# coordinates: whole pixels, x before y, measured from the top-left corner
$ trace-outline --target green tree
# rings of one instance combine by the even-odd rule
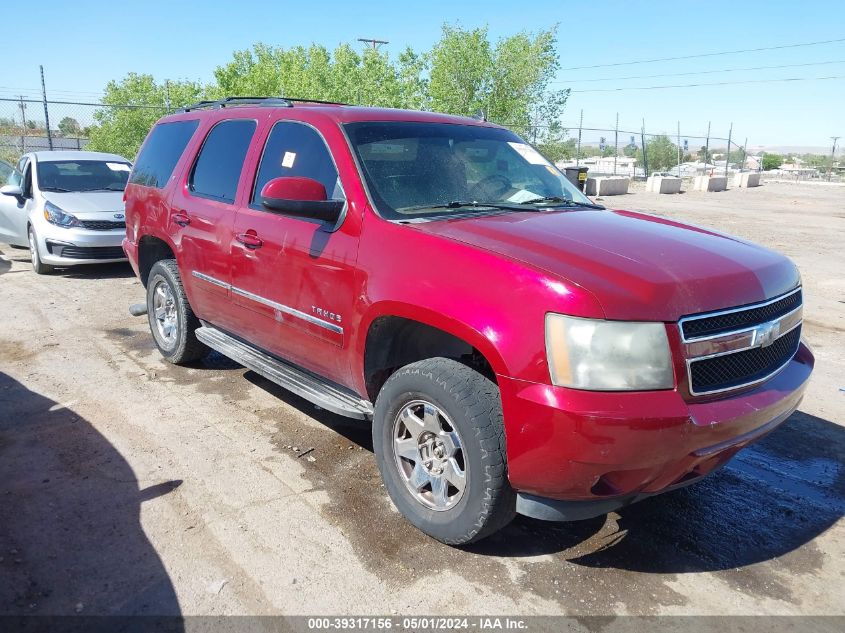
[[[157,84],[151,75],[130,73],[120,81],[111,81],[107,84],[102,102],[105,106],[94,113],[95,124],[89,130],[90,141],[86,149],[116,153],[133,160],[149,130],[158,118],[167,113],[167,102],[174,109],[204,99],[208,90],[199,83],[188,81],[172,81],[162,84]]]
[[[762,167],[764,171],[772,170],[777,169],[783,164],[784,160],[782,155],[778,154],[769,153],[765,153],[762,160]]]
[[[647,141],[646,146],[648,168],[650,172],[667,171],[677,167],[678,157],[678,146],[672,142],[668,136],[664,135],[658,135]],[[645,164],[642,150],[638,150],[636,157],[638,164]]]
[[[80,124],[75,118],[69,117],[64,117],[59,121],[58,128],[60,134],[66,137],[78,136],[81,130]]]
[[[713,160],[712,153],[706,146],[701,146],[701,147],[697,154],[697,160],[704,163],[712,163]]]

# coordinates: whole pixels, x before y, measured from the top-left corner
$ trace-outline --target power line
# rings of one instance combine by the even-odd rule
[[[815,81],[845,79],[845,75],[840,76],[814,77],[801,77],[774,79],[750,80],[719,82],[668,85],[629,87],[622,87],[595,89],[577,90],[570,90],[571,93],[613,92],[631,90],[649,90],[714,86],[767,83],[784,82],[809,81]]]
[[[549,82],[555,84],[586,83],[613,81],[680,76],[700,75],[742,71],[750,71],[791,68],[845,63],[845,60],[831,60],[833,61],[814,62],[794,64],[776,65],[735,68],[727,68],[716,70],[694,71],[675,73],[669,73],[621,77],[612,77],[566,80],[558,80]]]
[[[564,71],[590,69],[612,67],[669,61],[681,60],[725,55],[793,48],[820,45],[834,43],[845,42],[845,38],[793,44],[765,47],[695,54],[691,55],[630,61],[563,68],[559,70]]]

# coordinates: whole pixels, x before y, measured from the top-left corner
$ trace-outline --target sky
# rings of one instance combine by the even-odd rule
[[[0,71],[0,99],[20,95],[40,97],[39,64],[44,64],[48,99],[94,101],[108,81],[132,72],[152,74],[157,80],[174,79],[212,80],[214,68],[229,61],[232,52],[262,42],[284,47],[315,42],[331,47],[365,37],[390,41],[383,50],[395,55],[407,46],[424,52],[438,40],[443,22],[470,28],[486,25],[493,40],[522,30],[535,31],[557,25],[561,67],[554,86],[573,89],[562,118],[569,127],[576,127],[582,108],[585,127],[613,128],[618,113],[620,130],[639,130],[644,118],[647,131],[675,133],[679,120],[683,136],[704,135],[709,121],[713,135],[725,137],[732,122],[734,141],[755,146],[831,147],[830,136],[845,134],[845,1],[696,2],[556,0],[460,2],[429,1],[303,2],[239,0],[235,2],[142,0],[130,3],[49,0],[25,5],[27,32],[41,34],[7,58]],[[628,62],[836,40],[832,43],[647,63]],[[753,80],[759,83],[639,90],[630,88]],[[834,79],[763,83],[766,79],[835,77]],[[794,67],[751,70],[734,70],[787,65]]]

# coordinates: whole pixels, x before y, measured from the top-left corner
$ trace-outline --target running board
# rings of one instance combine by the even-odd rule
[[[373,412],[372,404],[340,386],[326,381],[315,375],[278,359],[216,328],[206,325],[195,330],[197,339],[214,350],[252,370],[274,383],[331,412],[348,417],[367,420],[372,418]]]

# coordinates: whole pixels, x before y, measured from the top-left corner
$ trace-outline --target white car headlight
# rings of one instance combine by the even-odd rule
[[[45,202],[44,211],[44,216],[47,221],[55,225],[67,228],[78,226],[79,222],[77,218],[71,214],[68,214],[59,207],[49,202]]]
[[[545,322],[546,348],[552,383],[559,386],[585,390],[608,391],[646,390],[671,389],[674,384],[672,361],[665,326],[662,322],[625,322],[580,318],[548,313]]]

